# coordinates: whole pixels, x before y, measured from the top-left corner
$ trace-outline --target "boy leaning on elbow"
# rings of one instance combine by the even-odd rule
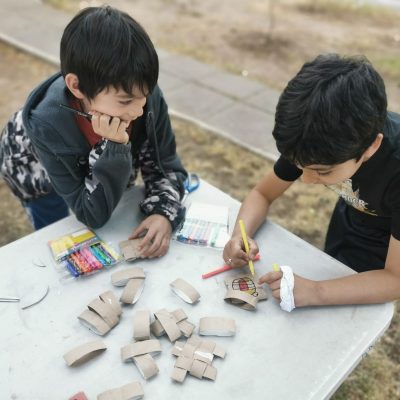
[[[388,112],[384,81],[365,57],[343,57],[333,54],[319,56],[314,60],[305,64],[284,90],[277,105],[273,135],[281,155],[270,172],[253,188],[244,201],[239,212],[238,219],[244,220],[249,236],[253,236],[265,219],[270,205],[277,199],[299,178],[306,184],[321,184],[334,191],[340,196],[333,212],[326,237],[325,252],[355,270],[358,274],[325,281],[313,281],[294,274],[294,302],[296,307],[320,305],[382,303],[400,298],[400,114]],[[223,250],[224,261],[235,267],[245,266],[249,259],[243,248],[239,227],[237,222],[231,238]],[[273,271],[262,276],[259,281],[269,285],[275,298],[280,299],[282,272]],[[258,253],[257,243],[250,238],[250,259]]]
[[[0,147],[0,163],[1,173],[15,195],[19,198],[31,217],[35,228],[39,229],[68,215],[69,209],[73,211],[79,221],[93,228],[98,228],[107,222],[127,187],[133,184],[140,170],[145,184],[145,198],[139,205],[146,218],[133,230],[132,239],[144,235],[142,246],[142,257],[158,257],[167,253],[172,231],[183,221],[185,210],[181,203],[184,192],[183,183],[187,175],[176,152],[175,138],[170,123],[166,102],[157,84],[159,69],[158,57],[150,38],[141,26],[127,14],[111,7],[87,7],[76,15],[64,30],[60,48],[61,71],[49,78],[33,90],[22,109],[15,113],[2,132]],[[78,110],[80,114],[72,112],[67,108]]]

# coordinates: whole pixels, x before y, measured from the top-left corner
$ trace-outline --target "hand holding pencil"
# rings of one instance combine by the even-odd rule
[[[251,238],[247,235],[247,241],[249,246],[249,250],[248,255],[244,247],[243,239],[240,231],[238,229],[236,234],[234,233],[230,240],[226,243],[223,253],[223,258],[226,264],[231,266],[235,268],[246,266],[249,262],[249,260],[255,260],[256,255],[260,252],[256,242]],[[237,227],[239,229],[239,222]]]

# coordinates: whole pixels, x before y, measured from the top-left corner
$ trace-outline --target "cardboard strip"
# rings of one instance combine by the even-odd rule
[[[193,358],[189,358],[184,356],[180,356],[176,359],[175,366],[175,367],[183,369],[187,371],[188,371],[191,369],[193,361]]]
[[[194,287],[184,280],[180,278],[179,278],[174,281],[170,283],[171,288],[175,294],[177,294],[181,299],[190,304],[193,304],[200,300],[200,295],[199,293]]]
[[[122,313],[122,308],[118,300],[112,291],[108,291],[99,295],[99,298],[104,302],[108,304],[114,309],[115,312],[119,317]]]
[[[95,312],[88,310],[83,311],[78,317],[79,321],[85,326],[95,333],[102,336],[104,335],[111,330],[111,327]]]
[[[144,394],[142,386],[139,382],[133,382],[118,388],[108,390],[102,393],[97,396],[97,400],[138,400],[143,398]]]
[[[203,377],[208,379],[211,380],[215,381],[216,379],[217,373],[217,369],[211,365],[207,365],[207,366],[204,372]]]
[[[82,364],[100,354],[107,349],[106,345],[100,340],[89,342],[79,346],[69,351],[63,356],[68,366],[74,366]]]
[[[185,343],[180,341],[176,341],[171,351],[171,354],[175,356],[180,356],[183,348],[185,344]]]
[[[148,310],[142,310],[136,312],[133,319],[133,338],[137,341],[147,340],[150,339],[150,311]]]
[[[116,272],[111,275],[111,281],[114,286],[125,286],[128,282],[129,280],[134,279],[145,279],[145,275],[143,269],[139,267],[134,267],[126,269],[124,269]]]
[[[249,310],[255,310],[258,302],[257,298],[245,292],[237,291],[232,289],[228,289],[225,295],[224,300],[232,304],[236,305],[240,305],[240,307]]]
[[[165,331],[160,322],[156,319],[155,321],[150,324],[150,328],[151,332],[152,333],[157,337],[159,337],[165,334]]]
[[[122,303],[129,304],[135,304],[138,300],[143,290],[144,286],[144,279],[130,279],[126,285],[121,295],[120,300]]]
[[[124,362],[131,361],[133,357],[151,353],[153,354],[157,354],[161,352],[161,345],[158,339],[152,339],[150,340],[142,341],[127,345],[121,348],[121,357]]]
[[[231,336],[235,335],[236,331],[236,325],[234,320],[230,318],[214,317],[204,317],[200,319],[199,328],[199,334],[202,335],[227,336]]]
[[[174,368],[171,375],[171,379],[172,379],[177,382],[181,383],[185,380],[187,373],[187,371],[183,369],[174,367]]]
[[[90,310],[96,313],[112,328],[118,324],[119,322],[119,318],[113,307],[109,304],[104,302],[98,298],[93,300],[88,304],[89,311]]]
[[[195,325],[192,323],[186,320],[184,320],[177,323],[177,324],[183,335],[188,338],[191,336],[195,328]]]
[[[183,309],[177,309],[173,311],[172,312],[172,313],[177,323],[182,321],[188,318],[188,317]]]
[[[199,379],[202,379],[207,366],[207,364],[203,362],[198,360],[194,360],[190,369],[189,372],[192,376],[194,376]]]
[[[154,314],[155,316],[162,326],[167,334],[167,335],[171,342],[173,342],[178,339],[182,336],[182,334],[179,328],[173,315],[168,312],[165,310],[160,310]]]
[[[139,370],[141,374],[144,379],[149,379],[157,374],[158,374],[159,370],[153,358],[150,354],[147,354],[139,356],[133,358],[133,360],[135,364]]]
[[[214,349],[213,354],[217,357],[221,358],[225,358],[226,352],[221,346],[217,344]]]
[[[125,261],[130,262],[135,260],[139,258],[141,253],[139,249],[139,246],[142,239],[128,239],[130,240],[125,240],[120,242],[119,245],[121,251],[125,260]]]

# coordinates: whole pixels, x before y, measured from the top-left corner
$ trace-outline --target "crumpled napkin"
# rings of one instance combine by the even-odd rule
[[[280,294],[281,300],[280,305],[281,309],[285,311],[290,312],[295,308],[294,295],[293,296],[294,282],[294,277],[292,269],[290,266],[280,266],[281,271],[283,272],[283,276],[281,280],[280,289]]]

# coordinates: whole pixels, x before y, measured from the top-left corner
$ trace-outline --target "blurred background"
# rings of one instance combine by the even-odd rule
[[[127,12],[140,22],[147,31],[158,49],[189,57],[247,80],[257,82],[279,93],[305,62],[322,53],[336,52],[345,55],[365,54],[385,79],[390,110],[400,111],[400,0],[363,1],[351,0],[120,0],[106,3]],[[209,130],[199,125],[182,118],[172,117],[172,124],[177,137],[178,151],[187,169],[241,201],[249,191],[273,164],[273,161]],[[400,376],[399,319],[397,311],[391,326],[382,339],[349,377],[332,399],[372,399],[383,400],[400,398]],[[271,219],[317,247],[322,248],[329,217],[337,197],[327,189],[316,185],[308,186],[296,182],[281,201],[275,203],[271,211]],[[24,104],[27,95],[42,80],[57,70],[57,66],[19,50],[0,40],[0,126],[4,125],[11,114]],[[0,246],[32,232],[24,212],[18,201],[0,179]],[[72,16],[81,8],[104,4],[98,1],[56,0],[42,0],[45,4]]]

